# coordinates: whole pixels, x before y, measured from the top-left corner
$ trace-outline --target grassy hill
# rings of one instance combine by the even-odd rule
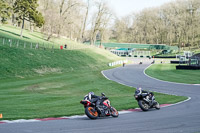
[[[18,77],[23,77],[32,76],[37,74],[56,73],[60,73],[76,71],[98,70],[101,68],[106,68],[108,63],[114,60],[107,58],[102,54],[96,54],[92,49],[76,50],[54,50],[54,52],[53,52],[49,50],[33,50],[27,49],[11,48],[7,46],[1,46],[0,52],[1,54],[0,63],[1,61],[0,70],[0,79]],[[113,55],[109,57],[116,58],[116,59],[119,57],[114,57]],[[101,51],[105,53],[106,51],[102,50]],[[109,54],[111,53],[106,53]]]
[[[0,74],[0,79],[6,78],[17,77],[31,76],[36,74],[57,73],[69,72],[77,70],[85,71],[86,69],[91,70],[95,69],[96,70],[100,68],[105,68],[109,62],[121,59],[116,56],[105,50],[90,46],[88,46],[78,43],[73,42],[69,40],[63,39],[53,39],[53,42],[48,42],[42,38],[45,38],[43,34],[36,32],[32,32],[25,30],[23,39],[19,37],[20,29],[15,27],[7,26],[0,26],[0,44],[1,48],[0,51],[1,55],[0,62],[1,63],[0,68],[1,76]],[[59,44],[63,44],[67,43],[68,45],[67,49],[63,50],[59,50],[59,45],[53,49],[49,48],[45,49],[39,49],[32,48],[28,46],[28,42],[36,42],[48,44],[53,44],[51,43]],[[16,42],[14,40],[18,40],[23,44],[22,42],[26,42],[26,48],[22,47],[17,47]],[[12,45],[10,46],[9,42],[5,42],[5,38],[13,40]]]
[[[119,110],[139,107],[133,97],[134,89],[130,87],[127,87],[106,79],[101,73],[101,71],[109,68],[107,64],[112,61],[122,59],[106,51],[98,48],[90,47],[86,47],[82,44],[73,43],[75,51],[71,49],[63,50],[56,49],[53,51],[50,49],[42,50],[44,49],[17,48],[13,46],[5,45],[0,44],[0,104],[1,106],[0,111],[3,115],[3,119],[17,119],[26,118],[24,119],[36,118],[53,117],[75,115],[80,114],[84,114],[84,108],[79,102],[88,92],[93,91],[99,96],[102,91],[110,98],[111,104]],[[161,103],[173,103],[185,99],[185,97],[180,97],[156,93],[157,100]],[[18,36],[19,29],[8,27],[3,27],[3,30],[0,30],[2,36],[9,38],[21,39]],[[27,41],[33,42],[39,40],[46,41],[38,37],[32,38],[30,34],[41,34],[39,33],[29,33],[28,30],[25,36],[31,38]],[[14,34],[11,37],[10,34]]]

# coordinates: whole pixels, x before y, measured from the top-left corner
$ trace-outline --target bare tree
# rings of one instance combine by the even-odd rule
[[[79,38],[80,36],[81,25],[81,21],[83,17],[83,15],[81,14],[83,2],[82,4],[80,0],[62,0],[58,1],[52,0],[40,0],[41,7],[40,5],[40,7],[44,14],[45,18],[45,24],[43,28],[43,32],[48,36],[47,39],[49,41],[52,36],[56,36],[58,37],[62,35],[63,36],[69,37],[71,39]]]
[[[82,43],[84,38],[86,25],[88,16],[90,4],[90,0],[87,0],[86,13],[84,18],[83,27],[81,33],[81,38],[80,36],[81,41]]]
[[[68,24],[69,24],[73,23],[72,19],[70,22],[70,17],[72,17],[71,12],[76,9],[76,6],[80,5],[80,2],[77,0],[61,0],[61,2],[59,8],[59,18],[60,16],[59,21],[60,22],[58,28],[58,37],[60,34],[62,28],[63,30],[63,24],[67,22],[68,19]]]
[[[97,14],[96,12],[93,16],[92,26],[90,36],[90,41],[91,45],[94,45],[96,41],[96,36],[98,32],[99,34],[100,30],[102,34],[103,32],[103,30],[107,25],[109,21],[111,16],[111,12],[108,7],[106,3],[104,1],[100,0],[100,1],[95,2],[95,4],[97,8]]]

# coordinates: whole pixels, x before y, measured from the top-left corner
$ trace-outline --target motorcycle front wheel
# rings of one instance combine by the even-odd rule
[[[149,106],[145,101],[141,100],[139,100],[138,103],[139,107],[144,111],[148,111],[149,110]]]
[[[98,118],[98,114],[97,109],[96,111],[94,107],[86,107],[85,110],[85,114],[91,119],[97,119]]]
[[[111,116],[114,117],[118,117],[119,115],[118,111],[113,107],[111,107],[110,111],[111,109]]]

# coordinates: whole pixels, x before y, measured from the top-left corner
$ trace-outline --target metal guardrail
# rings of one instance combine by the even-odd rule
[[[121,61],[117,61],[109,63],[108,66],[112,66],[119,65],[129,62],[126,60],[119,60]]]

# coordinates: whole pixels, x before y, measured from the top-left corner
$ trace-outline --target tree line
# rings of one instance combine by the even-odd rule
[[[176,45],[180,47],[185,46],[193,46],[200,47],[200,25],[199,27],[200,21],[200,0],[176,0],[163,5],[159,7],[146,9],[138,13],[134,13],[121,19],[116,19],[113,30],[114,34],[114,38],[119,42],[125,42],[129,43],[134,42],[134,43],[157,44],[161,44]]]
[[[49,40],[53,37],[57,37],[64,36],[73,40],[76,40],[80,42],[89,41],[93,44],[98,40],[101,42],[106,42],[112,39],[116,40],[117,42],[130,43],[160,44],[176,45],[181,46],[200,46],[200,26],[199,28],[200,20],[200,0],[178,0],[167,3],[159,7],[145,9],[140,12],[131,14],[122,18],[116,17],[108,5],[105,0],[0,0],[0,17],[1,23],[9,23],[21,27],[21,37],[24,26],[31,31],[34,30],[38,30],[42,32],[46,35],[46,40]]]

